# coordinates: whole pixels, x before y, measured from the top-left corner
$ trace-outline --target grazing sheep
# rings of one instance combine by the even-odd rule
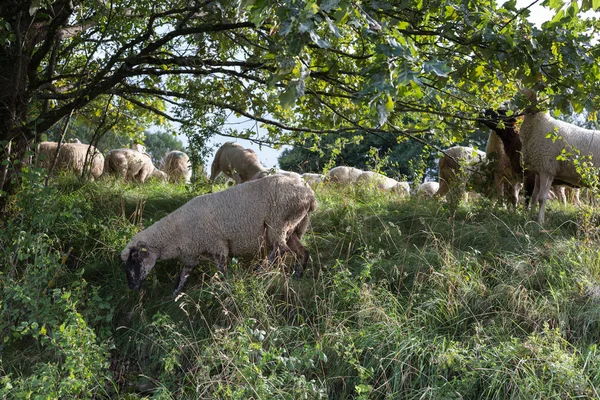
[[[483,152],[470,147],[454,146],[444,151],[444,155],[439,159],[439,188],[434,197],[444,196],[450,191],[450,187],[457,186],[460,192],[466,200],[468,195],[467,192],[467,181],[477,191],[482,191],[486,181],[486,177],[484,171],[484,166],[486,162],[486,154]],[[465,177],[458,176],[460,171]]]
[[[363,172],[362,170],[353,167],[343,166],[339,166],[333,168],[329,170],[326,176],[326,180],[330,182],[337,183],[351,184],[356,183],[358,178]]]
[[[155,179],[161,182],[165,183],[168,181],[168,177],[166,173],[154,167],[153,171],[147,179]]]
[[[54,171],[72,171],[78,174],[82,174],[85,166],[87,156],[87,165],[92,179],[98,178],[103,173],[104,163],[104,157],[94,146],[78,143],[62,143],[55,163]],[[36,150],[38,161],[38,165],[47,169],[51,168],[58,146],[58,142],[40,142]]]
[[[234,179],[237,184],[264,177],[269,173],[260,163],[258,157],[254,151],[250,149],[246,149],[242,146],[233,142],[226,142],[216,152],[214,161],[211,166],[211,172],[210,181],[213,182],[221,172],[227,176]]]
[[[132,238],[120,255],[126,264],[128,284],[131,289],[138,290],[158,259],[179,259],[184,265],[175,293],[179,293],[192,270],[203,259],[212,258],[217,262],[218,270],[225,275],[228,258],[232,256],[256,256],[263,247],[272,249],[268,259],[270,261],[290,250],[298,257],[293,276],[300,277],[308,261],[309,253],[300,241],[308,226],[311,212],[317,208],[315,193],[298,178],[279,175],[274,175],[241,184],[220,192],[198,196]]]
[[[301,177],[308,185],[314,188],[316,186],[321,183],[325,180],[325,175],[321,174],[313,173],[305,173],[301,175]]]
[[[183,181],[188,184],[190,181],[192,171],[188,155],[184,152],[173,150],[166,154],[161,160],[159,165],[161,170],[165,172],[168,178],[168,181],[172,183],[177,183]]]
[[[421,184],[417,190],[417,196],[421,198],[432,198],[435,196],[439,189],[439,183],[437,182],[425,182]]]
[[[600,132],[586,129],[553,118],[547,113],[538,111],[525,114],[520,132],[523,145],[523,158],[525,167],[535,173],[535,186],[532,198],[533,203],[539,203],[538,223],[543,224],[545,219],[545,208],[551,186],[558,180],[572,186],[582,186],[584,183],[572,160],[556,160],[565,148],[569,151],[574,148],[578,150],[582,157],[600,158]],[[546,137],[550,133],[557,134],[561,138],[555,141]],[[535,95],[531,99],[535,101]]]
[[[399,182],[396,180],[375,172],[371,171],[364,171],[357,177],[356,183],[364,184],[369,185],[383,191],[389,191],[401,194],[402,195],[410,195],[410,187],[408,182]]]
[[[146,154],[141,153],[135,150],[129,149],[116,149],[109,152],[105,158],[104,171],[104,175],[113,174],[120,175],[123,180],[144,182],[151,176],[155,169],[150,157]]]

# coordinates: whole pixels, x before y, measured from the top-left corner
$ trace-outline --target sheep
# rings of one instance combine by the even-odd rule
[[[481,191],[483,186],[485,185],[486,177],[484,173],[484,168],[486,161],[486,154],[483,152],[470,147],[455,146],[445,150],[443,155],[438,162],[439,168],[439,188],[434,197],[441,197],[446,195],[449,191],[451,186],[457,186],[466,200],[467,197],[466,179],[477,191]],[[457,175],[461,169],[465,177],[463,178]]]
[[[104,175],[117,174],[121,176],[123,180],[145,182],[153,173],[155,169],[150,157],[146,154],[141,153],[135,150],[122,148],[110,151],[105,158],[104,169]],[[161,174],[155,173],[155,176]]]
[[[147,179],[155,179],[163,183],[168,182],[168,177],[166,173],[154,167],[153,171],[152,172],[148,177]]]
[[[522,91],[533,104],[533,108],[525,113],[521,126],[520,133],[522,144],[523,161],[525,168],[532,171],[535,175],[535,185],[532,197],[532,203],[539,203],[538,224],[543,225],[545,218],[545,208],[551,186],[559,181],[572,186],[581,186],[585,184],[572,161],[562,160],[557,159],[565,148],[569,151],[573,148],[577,149],[582,157],[600,157],[600,140],[597,136],[599,132],[582,128],[553,118],[547,113],[536,109],[537,101],[535,92],[526,89]],[[546,137],[550,132],[558,136],[560,140],[552,140]]]
[[[304,182],[305,182],[310,186],[314,188],[315,187],[319,184],[323,182],[325,178],[325,175],[321,174],[313,173],[303,173],[301,176]]]
[[[174,183],[183,181],[186,184],[190,182],[191,174],[192,173],[188,155],[184,152],[173,150],[166,154],[161,160],[159,165],[160,169],[166,173],[169,182]]]
[[[513,188],[513,205],[518,199],[518,193],[522,184],[525,189],[525,206],[528,207],[529,201],[533,193],[535,185],[535,173],[523,168],[522,151],[522,142],[519,130],[516,126],[516,119],[513,117],[506,117],[506,110],[498,110],[498,112],[491,110],[485,110],[486,119],[481,120],[486,126],[490,128],[490,138],[493,131],[502,142],[504,153],[508,159],[511,171],[507,171],[506,161],[503,161],[504,168],[502,170],[504,175],[501,183],[508,182]],[[553,184],[554,191],[562,202],[566,205],[566,198],[560,194],[564,192],[565,182],[558,179],[554,179]],[[574,199],[575,204],[580,204],[577,196]],[[563,185],[563,189],[559,188]]]
[[[147,149],[146,146],[143,145],[139,143],[134,143],[131,145],[131,149],[135,151],[137,151],[141,153],[146,153]]]
[[[573,148],[579,150],[581,156],[596,158],[600,157],[600,132],[586,129],[552,118],[548,113],[538,112],[525,114],[521,129],[521,135],[523,142],[523,156],[525,166],[537,174],[535,180],[535,186],[532,201],[539,203],[538,223],[543,225],[545,218],[545,207],[549,191],[554,179],[558,179],[574,186],[586,185],[573,162],[565,160],[556,160],[566,146],[568,152]],[[554,133],[562,138],[555,141],[546,138],[547,133]]]
[[[390,191],[404,195],[410,195],[410,187],[408,182],[399,182],[396,180],[375,172],[371,171],[363,171],[357,178],[356,183],[365,184],[375,187],[380,190],[385,191]]]
[[[318,207],[314,192],[298,178],[280,175],[274,175],[237,185],[223,191],[196,197],[181,207],[133,237],[122,252],[121,257],[125,263],[128,284],[131,289],[138,290],[158,259],[179,259],[184,265],[174,295],[179,293],[194,267],[198,265],[201,259],[212,257],[217,263],[218,270],[225,275],[229,256],[256,256],[263,247],[272,249],[268,258],[269,262],[289,251],[293,252],[297,258],[293,276],[300,278],[309,258],[309,252],[301,242],[302,235],[307,231],[311,213]]]
[[[56,160],[55,171],[72,171],[78,174],[82,174],[86,163],[86,156],[91,179],[97,178],[103,173],[104,163],[104,155],[93,146],[80,143],[62,143]],[[38,165],[47,169],[51,168],[58,146],[58,142],[40,142],[36,150],[38,161]]]
[[[357,179],[364,172],[361,170],[353,167],[343,166],[340,166],[330,169],[326,175],[326,180],[330,182],[337,183],[351,184],[356,183]]]
[[[433,198],[439,189],[439,183],[437,182],[425,182],[421,184],[417,190],[417,196],[421,198]]]
[[[226,142],[216,152],[215,157],[211,166],[211,175],[209,179],[212,183],[221,172],[225,175],[234,179],[237,184],[243,183],[253,179],[258,179],[266,176],[268,172],[260,163],[258,157],[254,151],[250,149],[246,149],[242,146],[233,142]]]
[[[492,129],[490,129],[486,151],[486,157],[493,166],[493,175],[496,194],[501,201],[504,199],[504,186],[507,185],[511,188],[510,197],[511,204],[516,207],[519,201],[519,194],[523,186],[523,170],[520,164],[515,168],[510,157],[505,149],[505,147],[514,154],[517,154],[511,146],[515,145],[512,142],[504,144],[502,140],[496,132],[496,130],[505,129],[511,129],[517,132],[516,139],[514,135],[509,137],[520,141],[515,125],[516,120],[512,119],[504,121],[504,127],[497,125]]]

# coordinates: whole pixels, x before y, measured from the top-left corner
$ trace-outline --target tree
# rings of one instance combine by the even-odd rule
[[[172,150],[185,151],[183,144],[178,138],[171,134],[166,132],[147,132],[146,134],[144,143],[148,152],[151,156],[154,164],[158,166],[160,161],[165,154]]]
[[[298,146],[284,150],[279,158],[279,164],[282,169],[301,173],[306,172],[315,172],[319,173],[327,166],[347,165],[362,169],[377,169],[389,176],[395,178],[404,177],[411,181],[425,177],[425,172],[430,177],[437,176],[437,160],[440,154],[437,150],[420,142],[408,140],[398,142],[396,137],[390,134],[357,136],[348,134],[335,136],[326,136],[318,142],[310,141],[305,142],[303,146]],[[477,130],[467,140],[456,144],[474,146],[485,148],[488,133]],[[439,145],[433,137],[425,138],[428,142]]]
[[[599,46],[591,39],[597,32],[596,22],[579,19],[580,11],[591,9],[598,2],[568,3],[558,0],[550,2],[557,16],[539,30],[527,22],[528,9],[516,10],[514,0],[510,0],[499,7],[492,1],[475,0],[459,3],[436,0],[414,0],[399,2],[332,0],[322,1],[178,0],[8,0],[0,3],[0,138],[5,158],[20,158],[27,144],[65,117],[85,108],[91,112],[109,108],[128,110],[130,118],[159,123],[178,121],[194,149],[201,148],[211,134],[246,136],[258,141],[286,144],[330,134],[387,134],[417,140],[433,135],[440,143],[456,142],[472,131],[474,121],[482,108],[494,107],[511,98],[520,110],[527,104],[516,94],[518,84],[534,88],[540,92],[541,106],[578,111],[598,103],[600,69],[597,65]],[[267,127],[267,133],[259,137],[253,129],[240,132],[220,129],[230,113],[251,118]]]

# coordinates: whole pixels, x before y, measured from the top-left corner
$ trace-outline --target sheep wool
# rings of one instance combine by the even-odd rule
[[[573,186],[583,186],[581,176],[577,171],[575,165],[572,160],[556,160],[564,148],[568,153],[575,149],[579,150],[581,156],[592,156],[592,161],[600,156],[600,132],[586,129],[552,118],[548,113],[542,112],[525,114],[521,128],[521,136],[523,144],[523,158],[525,167],[536,174],[535,188],[532,198],[533,203],[539,203],[538,223],[543,224],[545,219],[545,206],[553,180],[558,180]],[[552,132],[560,138],[556,140],[545,137]]]
[[[82,174],[85,166],[87,156],[87,165],[90,170],[91,179],[97,178],[102,175],[105,161],[103,155],[93,146],[80,143],[62,143],[57,158],[55,166],[55,171],[72,171],[78,174]],[[40,142],[36,150],[38,158],[38,165],[49,169],[53,162],[58,146],[58,142]]]
[[[258,157],[254,151],[250,149],[246,149],[242,146],[233,142],[226,142],[216,152],[215,157],[211,166],[211,171],[210,182],[214,181],[221,172],[228,177],[234,179],[237,184],[242,183],[254,179],[258,179],[267,175],[267,169],[260,164]]]
[[[308,260],[308,253],[300,240],[308,227],[310,215],[318,206],[312,190],[299,179],[281,175],[272,175],[264,178],[237,185],[220,192],[198,196],[132,238],[121,254],[121,259],[126,262],[128,283],[131,289],[138,290],[158,259],[179,259],[184,265],[175,293],[179,292],[193,268],[198,265],[201,259],[214,258],[221,273],[225,273],[228,258],[232,256],[256,256],[262,248],[272,248],[269,258],[270,262],[281,253],[292,251],[298,258],[294,273],[299,278]]]
[[[352,184],[357,182],[358,178],[363,172],[362,170],[353,167],[343,166],[339,166],[333,168],[329,170],[326,176],[326,180],[335,183]]]
[[[483,152],[470,147],[455,146],[446,150],[444,155],[439,159],[439,188],[435,197],[445,196],[453,185],[459,185],[461,194],[466,197],[466,183],[462,180],[457,179],[457,174],[462,168],[467,180],[473,185],[477,187],[483,186],[485,180],[481,170],[486,160],[486,154]]]
[[[357,183],[361,184],[365,184],[376,188],[383,191],[390,191],[404,195],[410,195],[410,187],[408,182],[399,182],[394,179],[378,173],[371,171],[362,171],[357,179]]]
[[[166,154],[161,160],[159,166],[161,170],[165,172],[170,183],[177,183],[182,181],[189,184],[192,172],[189,157],[185,152],[173,150]]]
[[[432,198],[436,194],[439,189],[439,183],[437,182],[423,182],[419,187],[417,191],[417,196],[421,198]]]
[[[109,152],[105,158],[104,169],[104,174],[108,175],[109,174],[120,175],[123,180],[144,182],[151,176],[155,169],[153,164],[149,155],[130,149],[116,149]]]

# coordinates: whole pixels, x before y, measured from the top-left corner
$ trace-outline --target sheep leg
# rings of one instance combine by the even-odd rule
[[[540,190],[540,181],[539,174],[535,173],[535,180],[533,192],[532,192],[530,204],[532,205],[532,211],[536,207],[538,202]]]
[[[192,266],[184,266],[180,274],[178,284],[174,292],[173,291],[173,296],[177,296],[182,290],[185,283],[189,277],[194,267]]]
[[[554,178],[544,173],[539,173],[539,195],[538,200],[540,207],[538,218],[538,222],[541,226],[544,222],[545,216],[545,208],[548,194]]]

